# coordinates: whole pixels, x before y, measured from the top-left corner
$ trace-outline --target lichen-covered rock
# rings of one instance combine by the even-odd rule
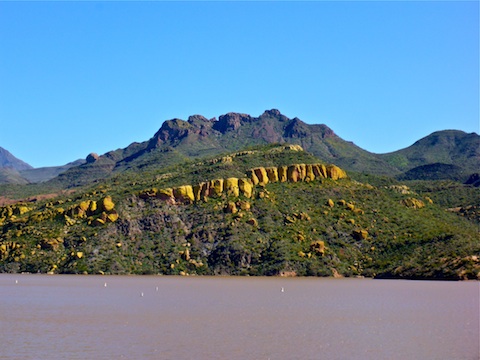
[[[325,245],[324,241],[320,240],[315,241],[311,242],[310,247],[315,253],[320,254],[323,256],[325,252]]]
[[[89,207],[87,211],[90,214],[94,214],[97,210],[97,202],[93,200],[91,201],[90,202]]]
[[[299,174],[299,180],[301,181],[305,181],[306,177],[306,165],[304,164],[298,164],[298,167],[300,171]]]
[[[237,205],[241,210],[247,211],[251,209],[251,205],[250,202],[246,201],[239,201],[238,200]]]
[[[266,170],[264,167],[261,167],[253,169],[255,174],[256,175],[258,179],[260,184],[264,184],[264,185],[268,184],[269,180]]]
[[[249,170],[248,170],[246,174],[247,176],[251,181],[253,185],[255,185],[259,184],[260,181],[259,180],[253,169]]]
[[[300,169],[298,165],[289,165],[287,169],[287,177],[288,181],[292,182],[296,182],[300,181]]]
[[[212,196],[217,196],[217,197],[221,196],[224,190],[224,181],[225,180],[221,179],[210,180],[210,188],[209,195]]]
[[[115,204],[110,196],[107,196],[103,198],[100,203],[101,205],[101,209],[105,211],[110,211],[114,209],[115,205]]]
[[[156,197],[161,200],[174,202],[175,200],[173,193],[173,189],[171,188],[167,188],[165,189],[161,189],[156,193]]]
[[[425,203],[422,201],[418,199],[414,198],[409,198],[401,200],[401,204],[402,204],[407,207],[411,208],[418,209],[425,207]]]
[[[242,195],[248,198],[251,198],[253,193],[253,186],[252,182],[248,179],[244,178],[242,178],[238,180],[239,189]]]
[[[200,201],[202,198],[201,193],[202,187],[202,183],[198,184],[197,184],[193,186],[192,187],[193,193],[195,201]]]
[[[100,226],[105,225],[105,220],[104,220],[100,218],[97,218],[93,220],[92,225],[96,226]]]
[[[173,189],[173,195],[176,201],[185,202],[193,202],[195,199],[192,186],[190,185],[182,185],[184,186],[180,186]]]
[[[287,173],[288,167],[286,166],[279,166],[277,170],[280,183],[281,182],[286,182],[288,180]]]
[[[306,167],[306,172],[305,181],[308,182],[315,180],[315,175],[313,171],[313,165],[309,164],[307,164]]]
[[[89,209],[90,205],[90,200],[86,200],[88,201],[82,201],[78,206],[80,209],[86,212]]]
[[[44,249],[56,251],[58,251],[61,245],[63,245],[64,241],[62,238],[53,238],[51,239],[42,239],[40,243],[41,248]]]
[[[313,172],[316,178],[325,178],[327,177],[327,173],[325,165],[321,164],[313,164],[312,167]]]
[[[239,211],[238,210],[235,203],[233,202],[228,202],[228,203],[225,208],[225,211],[226,213],[235,214]]]
[[[116,211],[114,211],[108,214],[107,215],[107,222],[112,223],[118,220],[119,215],[118,214]]]
[[[352,235],[356,240],[364,240],[368,238],[368,231],[363,229],[355,229],[357,230],[353,230]]]
[[[335,165],[331,164],[326,167],[327,177],[332,179],[335,180],[341,179],[347,177],[346,172],[342,169]]]
[[[254,218],[250,218],[247,222],[247,224],[251,225],[255,227],[258,227],[258,221]]]
[[[265,168],[267,176],[270,182],[278,182],[279,180],[278,170],[277,167],[269,167]]]
[[[227,195],[231,196],[238,197],[240,192],[239,187],[239,179],[237,178],[226,178],[224,182],[224,189],[227,194]]]

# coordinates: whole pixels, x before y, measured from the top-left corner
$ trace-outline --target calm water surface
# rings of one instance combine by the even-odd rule
[[[2,274],[0,278],[0,359],[402,359],[479,359],[480,282],[449,282],[300,278],[248,278],[205,277],[10,275]]]

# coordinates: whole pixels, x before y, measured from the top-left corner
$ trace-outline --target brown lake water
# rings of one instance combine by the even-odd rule
[[[0,278],[0,359],[402,359],[479,359],[480,282],[441,282],[357,279],[216,277],[10,275],[2,274]]]

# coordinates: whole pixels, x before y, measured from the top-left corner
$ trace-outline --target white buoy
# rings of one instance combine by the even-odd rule
[[[15,280],[15,284],[18,284],[18,280]]]
[[[104,286],[105,287],[107,287],[107,283],[105,281]]]
[[[282,294],[284,291],[285,291],[283,286],[281,289]]]
[[[141,297],[144,297],[144,293],[142,291],[141,293]]]
[[[156,290],[157,292],[159,289],[157,285]]]

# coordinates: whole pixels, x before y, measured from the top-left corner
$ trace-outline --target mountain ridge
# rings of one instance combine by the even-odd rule
[[[124,171],[154,167],[191,159],[214,156],[258,145],[273,143],[299,145],[323,161],[337,164],[348,171],[409,178],[422,176],[422,171],[429,171],[435,167],[424,167],[431,164],[439,164],[459,166],[458,174],[454,178],[462,177],[466,179],[480,167],[480,137],[475,133],[468,134],[459,130],[447,130],[437,131],[417,141],[409,147],[385,154],[375,154],[337,136],[333,130],[324,124],[308,124],[296,117],[290,119],[276,109],[266,111],[257,117],[242,113],[230,112],[217,118],[208,119],[201,115],[190,115],[187,120],[176,118],[164,121],[158,131],[148,140],[141,142],[133,142],[125,148],[110,151],[100,156],[88,157],[86,162],[70,168],[62,167],[62,171],[43,172],[51,175],[50,179],[43,177],[41,181],[52,180],[61,186],[79,186]],[[436,171],[427,178],[435,178]],[[16,174],[12,179],[19,179]],[[415,167],[420,167],[412,172]]]

